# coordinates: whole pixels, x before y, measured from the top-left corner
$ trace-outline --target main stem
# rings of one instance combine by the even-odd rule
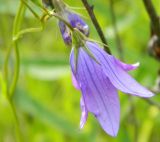
[[[95,15],[93,10],[93,6],[90,6],[87,0],[82,0],[82,2],[86,9],[91,19],[93,24],[94,24],[96,30],[101,40],[104,44],[105,45],[107,45],[107,41],[103,33],[99,23],[98,22],[98,21]],[[110,55],[111,53],[111,52],[109,48],[107,47],[109,46],[104,46],[105,51],[109,53]]]

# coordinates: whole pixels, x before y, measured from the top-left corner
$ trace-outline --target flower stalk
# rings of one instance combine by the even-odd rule
[[[17,139],[18,142],[22,142],[22,136],[19,124],[18,118],[17,116],[15,107],[12,101],[12,98],[14,94],[16,86],[18,80],[19,72],[19,67],[20,61],[18,45],[17,40],[14,40],[14,37],[18,34],[19,30],[20,30],[24,15],[25,11],[25,6],[23,2],[21,1],[19,5],[18,11],[14,21],[12,37],[13,37],[12,44],[8,49],[4,64],[4,80],[6,88],[5,94],[6,92],[6,97],[11,108],[13,115],[15,123],[15,127]],[[8,85],[8,64],[9,60],[12,50],[13,49],[15,56],[15,66],[13,78],[11,82],[11,85]]]
[[[52,2],[56,12],[59,13],[63,12],[64,11],[66,6],[65,5],[63,1],[64,0],[52,0]]]

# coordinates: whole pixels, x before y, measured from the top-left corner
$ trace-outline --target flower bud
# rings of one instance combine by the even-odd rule
[[[68,23],[74,28],[76,28],[85,35],[88,36],[89,34],[89,27],[80,16],[74,13],[67,10],[65,11],[67,12],[63,13],[65,15],[63,15]],[[59,27],[63,38],[65,43],[68,45],[71,45],[72,41],[72,40],[69,28],[61,21],[59,23]]]
[[[61,21],[59,21],[59,25],[62,36],[63,40],[64,40],[65,44],[71,46],[72,42],[71,33],[68,27]]]
[[[64,0],[52,0],[53,4],[55,8],[55,12],[60,16],[74,28],[78,29],[81,32],[85,35],[88,36],[89,34],[89,27],[79,15],[69,10],[68,8],[63,1]],[[72,39],[70,30],[67,26],[63,21],[59,21],[59,26],[63,39],[65,43],[65,44],[70,45],[72,44]]]

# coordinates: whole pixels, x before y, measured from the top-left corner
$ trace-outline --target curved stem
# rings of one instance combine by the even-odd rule
[[[8,64],[10,55],[12,48],[12,46],[9,46],[5,59],[4,64],[3,70],[4,74],[4,78],[6,81],[7,83],[8,81]]]
[[[19,123],[16,111],[15,107],[13,103],[9,98],[8,101],[12,111],[15,123],[16,136],[18,141],[19,142],[23,142],[23,138],[22,137]]]
[[[14,93],[18,79],[19,74],[20,62],[19,52],[16,40],[13,44],[14,44],[14,48],[15,58],[15,67],[13,79],[9,90],[9,96],[12,97]]]
[[[40,19],[40,18],[38,14],[32,9],[26,1],[27,0],[21,0],[21,2],[25,4],[25,5],[33,14],[39,21]]]
[[[9,47],[7,53],[4,64],[4,76],[6,87],[6,93],[7,99],[9,103],[13,113],[15,124],[16,135],[17,137],[18,142],[23,142],[22,137],[19,125],[18,118],[16,112],[15,107],[12,102],[12,97],[14,93],[16,86],[18,78],[19,72],[19,52],[17,44],[17,41],[14,41],[13,39],[12,44],[13,42],[12,46]],[[21,1],[20,3],[17,14],[14,21],[13,30],[12,36],[14,40],[14,36],[16,36],[21,27],[21,26],[25,11],[25,7],[23,3]],[[13,48],[15,56],[15,67],[13,79],[11,83],[11,85],[9,89],[8,80],[8,65],[9,59],[12,49]]]
[[[14,41],[13,39],[13,47],[15,48],[13,48],[15,56],[15,67],[13,79],[11,83],[11,85],[9,91],[9,96],[12,97],[14,93],[18,79],[19,73],[19,65],[20,61],[19,52],[18,48],[17,41]],[[25,10],[25,4],[24,6],[23,2],[20,2],[19,8],[16,16],[15,19],[13,27],[13,34],[12,36],[14,40],[14,38],[18,33],[21,27],[21,24],[24,16]]]

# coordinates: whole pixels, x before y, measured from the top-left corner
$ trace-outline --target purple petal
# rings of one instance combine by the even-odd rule
[[[128,71],[136,69],[138,66],[139,68],[140,63],[138,62],[134,64],[126,64],[119,60],[114,57],[115,62],[117,65],[118,66],[122,68],[123,70]]]
[[[115,88],[111,83],[104,73],[102,71],[101,67],[82,49],[80,47],[79,51],[78,62],[76,77],[78,81],[81,85],[81,89],[86,107],[87,107],[87,110],[94,114],[94,115],[97,119],[104,130],[105,131],[112,136],[116,136],[119,128],[120,110],[120,106],[117,92]],[[71,67],[74,68],[73,64],[71,64]]]
[[[89,27],[83,20],[79,15],[69,12],[68,15],[69,22],[73,28],[77,28],[78,29],[87,36],[89,35]]]
[[[73,73],[72,74],[72,83],[74,87],[78,90],[80,90],[80,87]]]
[[[71,70],[74,76],[75,76],[75,71],[76,73],[75,68],[74,54],[74,49],[72,48],[70,55],[70,60]]]
[[[117,64],[114,57],[108,54],[96,44],[95,43],[87,42],[87,46],[99,60],[102,66],[102,68],[104,71],[104,72],[109,79],[115,87],[123,92],[143,97],[150,97],[154,95],[151,91],[147,90],[146,88],[142,86],[133,78],[125,71],[124,70],[121,66],[117,65]]]
[[[61,21],[59,21],[59,26],[61,33],[63,39],[66,45],[71,45],[72,41],[70,31],[68,27]]]
[[[83,128],[85,123],[86,123],[88,116],[88,111],[84,102],[83,96],[82,96],[80,101],[81,111],[82,111],[81,116],[80,125],[80,129],[82,129]]]

